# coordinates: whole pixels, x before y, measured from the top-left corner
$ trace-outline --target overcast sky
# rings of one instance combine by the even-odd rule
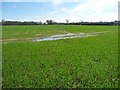
[[[2,18],[6,20],[10,20],[27,21],[40,21],[44,22],[48,19],[51,19],[55,21],[61,22],[65,22],[66,19],[69,19],[71,23],[72,22],[89,21],[113,21],[118,19],[118,1],[120,0],[12,0],[12,3],[11,0],[2,0],[5,2],[2,2]],[[25,1],[27,2],[24,2]]]

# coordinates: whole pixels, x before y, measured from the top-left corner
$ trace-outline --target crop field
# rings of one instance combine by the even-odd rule
[[[3,26],[2,29],[2,72],[3,88],[51,88],[60,88],[58,87],[67,88],[118,88],[118,82],[119,78],[118,71],[118,27],[116,26],[91,26],[69,25],[34,25],[28,26],[30,25],[26,26]],[[47,37],[52,35],[72,33],[95,33],[98,32],[102,34],[100,34],[95,36],[80,38],[72,38],[56,40],[35,42],[32,41],[33,39],[38,38]]]

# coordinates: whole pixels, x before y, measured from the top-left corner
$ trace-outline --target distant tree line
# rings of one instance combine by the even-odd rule
[[[77,22],[69,22],[68,18],[66,21],[65,19],[66,23],[60,22],[56,22],[52,20],[46,20],[46,22],[40,22],[42,21],[37,22],[33,21],[23,21],[25,22],[17,21],[8,21],[2,20],[0,23],[0,25],[118,25],[118,21],[116,20],[117,21],[105,22],[101,22],[103,21],[97,22],[83,22],[85,21]]]

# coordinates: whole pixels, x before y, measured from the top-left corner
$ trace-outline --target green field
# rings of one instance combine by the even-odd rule
[[[3,26],[2,29],[3,42],[2,47],[2,69],[3,88],[11,88],[15,87],[16,88],[20,87],[27,88],[50,88],[48,87],[56,88],[60,87],[67,88],[116,88],[118,87],[118,82],[119,78],[118,73],[118,31],[117,26],[90,26],[68,25],[45,25],[37,26],[32,25],[34,26]],[[101,34],[97,36],[82,38],[77,38],[67,39],[52,41],[32,42],[32,39],[35,38],[41,37],[45,37],[58,34],[71,33],[81,33],[79,32],[86,33],[100,32],[104,32],[107,31],[107,33]]]

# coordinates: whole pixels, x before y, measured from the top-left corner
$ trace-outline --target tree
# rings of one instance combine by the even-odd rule
[[[54,24],[54,21],[50,20],[46,20],[46,23],[49,24]]]
[[[2,23],[6,22],[5,21],[5,19],[2,19]]]
[[[67,24],[69,23],[69,19],[67,19],[65,20]]]

